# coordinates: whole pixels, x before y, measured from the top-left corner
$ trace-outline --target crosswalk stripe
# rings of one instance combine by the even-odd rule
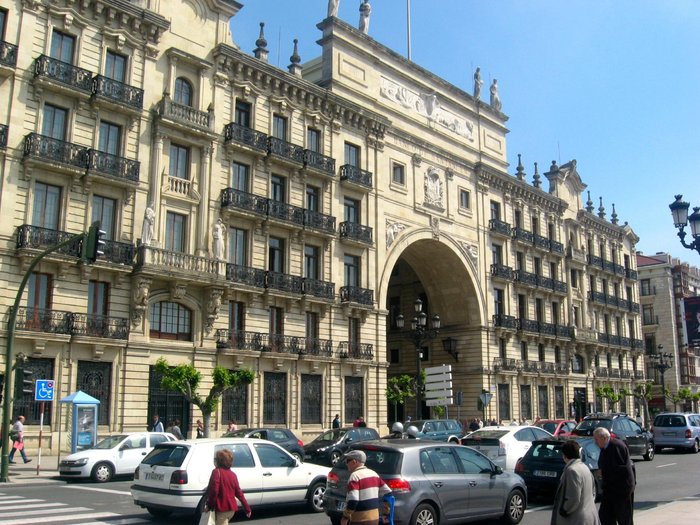
[[[27,514],[31,514],[32,517],[42,515],[50,515],[54,513],[64,511],[64,509],[60,509],[54,508],[37,510],[36,505],[33,505],[30,511],[26,506],[24,507],[15,506],[12,510],[15,510],[15,512],[6,512],[6,508],[4,506],[2,513],[2,518],[8,518],[22,516],[27,516]],[[57,505],[65,506],[65,504],[59,504]],[[71,512],[75,509],[71,508],[70,510]],[[0,519],[0,524],[4,521]]]
[[[145,519],[141,518],[126,518],[119,520],[99,521],[81,523],[80,525],[128,525],[151,524],[152,520],[148,518]]]
[[[31,499],[20,496],[13,496],[11,497],[3,498],[2,500],[3,506],[5,502],[16,501],[20,502],[19,501],[27,503],[36,503],[45,501],[46,500],[38,499]]]
[[[26,515],[27,508],[23,501],[21,504],[13,505],[2,505],[2,516],[7,516],[7,510],[21,510],[23,509]],[[63,507],[69,505],[66,503],[55,502],[57,503],[37,503],[33,504],[31,508],[33,509],[51,507]]]
[[[62,488],[67,488],[71,490],[80,490],[100,492],[130,496],[132,492],[128,491],[124,491],[94,487],[76,486],[65,486]]]
[[[119,517],[121,515],[115,513],[107,512],[91,514],[83,516],[76,515],[75,512],[91,511],[92,509],[81,507],[76,507],[78,508],[66,509],[66,512],[70,512],[72,514],[66,516],[56,515],[52,515],[50,519],[50,524],[63,523],[76,523],[76,519],[95,519],[115,517]],[[38,523],[47,523],[47,517],[39,517],[35,518],[14,519],[8,520],[0,519],[0,524],[5,525],[30,525]],[[28,510],[24,513],[31,512],[32,511]]]

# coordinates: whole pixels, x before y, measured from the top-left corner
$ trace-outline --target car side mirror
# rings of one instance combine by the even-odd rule
[[[498,475],[503,474],[503,468],[497,465],[494,465],[493,475]]]
[[[345,441],[347,443],[349,443],[353,441],[353,438],[351,437],[347,437]]]

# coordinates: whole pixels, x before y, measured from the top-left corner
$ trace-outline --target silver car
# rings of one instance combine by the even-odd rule
[[[664,413],[656,415],[652,427],[656,451],[659,452],[663,448],[671,448],[686,450],[696,454],[700,449],[700,415],[691,413]]]
[[[462,523],[500,517],[505,523],[516,524],[522,520],[527,504],[526,487],[521,477],[514,474],[505,472],[480,453],[471,448],[452,443],[406,439],[384,439],[353,444],[350,449],[362,450],[367,456],[367,466],[379,474],[390,488],[395,499],[394,525],[429,525],[441,523]],[[339,460],[330,472],[324,498],[324,508],[333,525],[339,525],[345,507],[346,489],[349,472],[344,462]]]

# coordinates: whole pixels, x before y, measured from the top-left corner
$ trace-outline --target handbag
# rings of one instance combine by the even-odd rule
[[[13,449],[20,451],[24,450],[24,446],[23,442],[19,441],[14,441],[13,444]]]
[[[206,512],[202,512],[199,522],[199,525],[215,525],[215,512],[213,511],[208,511]]]

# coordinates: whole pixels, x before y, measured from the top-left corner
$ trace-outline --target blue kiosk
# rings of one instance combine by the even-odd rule
[[[98,409],[100,401],[81,391],[78,391],[60,400],[60,403],[69,403],[72,405],[71,416],[71,434],[70,438],[71,446],[71,453],[90,448],[96,445],[97,441],[97,437]]]

